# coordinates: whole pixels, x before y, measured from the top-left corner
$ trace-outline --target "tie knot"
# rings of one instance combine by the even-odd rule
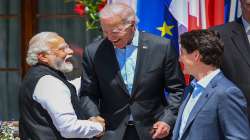
[[[192,84],[190,85],[194,88],[198,86],[200,84],[198,84],[196,79],[193,79],[190,84]]]
[[[194,89],[192,93],[192,96],[195,96],[202,92],[202,91],[204,88],[198,83],[196,79],[195,79],[191,81],[191,85]]]

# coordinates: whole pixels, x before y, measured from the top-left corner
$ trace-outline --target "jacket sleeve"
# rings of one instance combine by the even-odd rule
[[[224,100],[223,101],[219,103],[218,108],[219,118],[219,122],[225,138],[223,139],[228,140],[233,140],[237,139],[246,140],[250,138],[250,131],[249,124],[247,116],[247,105],[246,100],[242,92],[237,88],[232,87],[225,91],[226,93],[221,94],[220,100]]]
[[[83,63],[82,61],[83,69],[82,78],[81,82],[80,99],[82,107],[84,112],[90,116],[96,116],[100,114],[98,109],[100,96],[98,83],[95,72],[94,67],[93,61],[89,53],[89,49],[87,46],[83,54]]]
[[[164,110],[164,113],[161,115],[160,120],[165,122],[171,126],[171,128],[173,128],[178,114],[178,110],[182,100],[182,96],[184,91],[185,85],[184,77],[182,72],[180,66],[176,52],[176,50],[171,46],[167,46],[166,50],[166,54],[164,60],[164,64],[163,68],[164,72],[164,77],[165,81],[164,83],[167,94],[166,101],[167,99],[167,105]]]

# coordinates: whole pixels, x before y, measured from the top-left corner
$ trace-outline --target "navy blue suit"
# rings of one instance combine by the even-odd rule
[[[248,118],[250,122],[250,44],[242,22],[241,18],[240,18],[235,21],[222,25],[215,27],[211,29],[219,32],[222,39],[225,45],[224,49],[223,60],[221,68],[222,72],[224,73],[226,77],[235,83],[242,91],[245,95],[247,99],[248,107]]]
[[[250,130],[247,115],[247,103],[245,98],[242,92],[220,72],[210,82],[204,90],[202,94],[195,105],[190,114],[182,135],[181,140],[250,140]],[[181,123],[182,114],[187,102],[188,102],[190,96],[189,95],[183,102],[179,110],[179,112],[173,133],[172,140],[178,140],[179,135],[179,131]],[[189,94],[189,92],[184,94]]]

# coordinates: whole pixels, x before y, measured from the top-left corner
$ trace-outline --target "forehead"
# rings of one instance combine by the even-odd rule
[[[122,24],[122,18],[118,16],[112,16],[114,17],[110,18],[101,19],[101,24],[102,28],[110,28],[115,27]]]
[[[241,0],[241,2],[246,4],[250,4],[250,0]]]
[[[250,0],[242,0],[242,1],[247,3],[250,4]]]
[[[48,46],[52,49],[54,49],[58,48],[63,44],[65,44],[65,41],[62,37],[58,36],[57,37],[50,39],[49,43],[50,45]]]

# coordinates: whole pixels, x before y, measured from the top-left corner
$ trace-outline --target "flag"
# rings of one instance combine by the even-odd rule
[[[179,46],[178,39],[179,35],[178,30],[178,23],[171,13],[169,9],[170,5],[172,2],[172,0],[158,0],[157,2],[150,0],[137,0],[137,15],[140,21],[139,21],[138,25],[138,29],[142,31],[146,31],[162,37],[164,37],[171,40],[171,47],[175,47],[177,54],[179,54]],[[185,78],[186,84],[189,84],[190,75],[185,75]],[[182,4],[175,8],[179,10],[177,11],[182,11],[183,9]],[[182,17],[184,13],[180,13],[179,17]],[[184,20],[183,23],[185,22]]]
[[[197,29],[206,29],[212,26],[219,25],[224,23],[224,1],[222,0],[171,0],[169,8],[169,10],[178,23],[178,33],[179,35],[187,31],[189,31]],[[185,78],[186,84],[189,84],[190,80],[190,76],[185,74]]]
[[[223,24],[224,24],[224,1],[222,0],[184,0],[186,1],[180,0],[172,0],[171,4],[170,5],[169,10],[178,22],[180,26],[185,27],[187,32],[196,29],[206,29],[212,26]],[[179,5],[183,6],[180,8],[183,10],[178,10]]]
[[[224,9],[225,17],[224,19],[225,23],[228,22],[233,21],[241,16],[241,9],[240,0],[225,0],[225,5]]]
[[[179,53],[178,42],[178,33],[177,22],[171,14],[168,9],[171,1],[169,0],[159,0],[155,1],[149,0],[137,0],[137,13],[136,13],[139,19],[138,28],[140,31],[144,31],[149,32],[156,35],[167,38],[171,40],[171,47],[175,47],[177,53]]]

